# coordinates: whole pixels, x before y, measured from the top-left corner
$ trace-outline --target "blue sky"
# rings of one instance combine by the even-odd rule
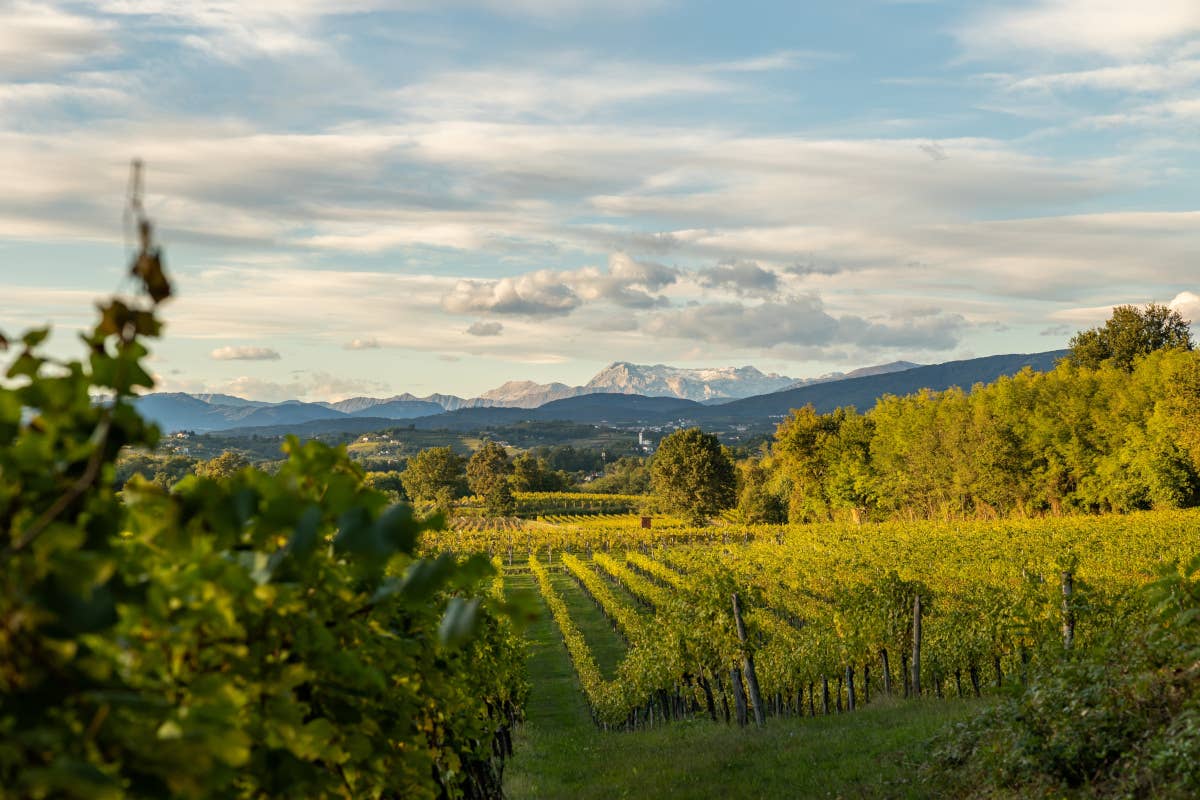
[[[166,390],[224,391],[267,400],[438,391],[474,395],[512,378],[581,383],[614,359],[692,366],[743,365],[801,377],[899,359],[924,362],[1063,347],[1073,330],[1100,322],[1115,303],[1160,301],[1199,319],[1200,4],[1192,0],[1023,0],[1019,2],[694,2],[611,0],[269,0],[265,2],[132,0],[53,4],[0,0],[0,327],[8,332],[53,320],[64,353],[98,295],[123,287],[122,197],[130,158],[147,162],[148,201],[179,288],[152,363]]]

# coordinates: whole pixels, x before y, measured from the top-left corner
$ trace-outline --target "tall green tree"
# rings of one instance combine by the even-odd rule
[[[205,461],[197,463],[195,468],[197,476],[219,479],[233,476],[249,465],[249,461],[242,453],[234,451],[224,451],[221,455]]]
[[[736,475],[732,460],[714,435],[705,433],[697,427],[674,432],[662,440],[650,466],[652,489],[667,509],[685,517],[694,524],[703,524],[720,510],[732,507],[736,500]]]
[[[787,522],[787,504],[785,499],[773,491],[770,485],[770,472],[762,465],[761,461],[750,461],[740,467],[741,477],[737,508],[742,522],[749,524],[781,524]]]
[[[1126,371],[1132,371],[1135,360],[1157,350],[1172,349],[1192,350],[1193,346],[1189,324],[1179,312],[1159,304],[1152,303],[1143,307],[1124,305],[1115,307],[1111,316],[1103,326],[1079,332],[1070,342],[1070,359],[1075,365],[1095,368],[1105,362],[1110,362],[1115,366]]]
[[[492,441],[487,441],[473,454],[467,465],[467,480],[472,493],[484,497],[486,513],[493,516],[500,516],[511,513],[516,509],[509,482],[514,469],[504,446]]]
[[[565,472],[552,470],[546,459],[525,451],[512,460],[511,484],[514,491],[543,492],[564,491],[570,484],[570,480]]]
[[[409,498],[421,502],[433,502],[444,507],[457,498],[465,495],[467,490],[464,469],[464,459],[447,446],[424,449],[410,460],[400,479]]]

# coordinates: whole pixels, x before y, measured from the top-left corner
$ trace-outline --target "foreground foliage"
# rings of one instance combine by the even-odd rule
[[[143,247],[135,266],[152,299],[145,307],[115,300],[102,307],[100,324],[85,337],[87,361],[55,362],[40,353],[46,329],[25,334],[0,399],[0,797],[497,797],[502,763],[523,698],[519,643],[505,618],[505,604],[487,580],[496,570],[484,556],[417,558],[418,537],[431,525],[364,485],[363,474],[340,449],[288,439],[287,459],[273,476],[238,465],[181,480],[172,490],[135,477],[120,496],[114,489],[116,455],[126,445],[154,447],[159,433],[135,412],[130,397],[153,383],[143,366],[146,339],[160,333],[155,305],[170,292],[144,222]]]
[[[951,784],[958,795],[1066,796],[1128,798],[1191,798],[1200,793],[1200,556],[1183,568],[1175,567],[1146,591],[1157,615],[1148,626],[1121,626],[1097,652],[1049,665],[1024,689],[984,714],[943,734],[929,772],[934,778]]]

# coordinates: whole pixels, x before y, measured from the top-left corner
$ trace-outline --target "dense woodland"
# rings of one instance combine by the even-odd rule
[[[1200,356],[1189,350],[1156,351],[1127,367],[1109,362],[1093,368],[1066,361],[1049,373],[1025,372],[967,392],[959,390],[886,398],[865,414],[845,408],[823,416],[805,408],[793,413],[780,427],[769,455],[747,468],[748,486],[742,497],[748,517],[766,520],[772,513],[772,496],[793,522],[835,518],[999,516],[1188,507],[1200,499],[1200,422],[1195,411],[1200,405]]]

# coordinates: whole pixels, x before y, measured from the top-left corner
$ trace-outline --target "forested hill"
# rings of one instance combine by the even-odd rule
[[[1070,351],[1059,350],[1042,353],[998,355],[917,367],[908,370],[811,385],[706,407],[693,415],[699,422],[753,424],[786,414],[792,409],[812,404],[817,412],[824,413],[839,407],[852,406],[861,411],[869,410],[883,395],[905,396],[926,389],[940,391],[956,386],[968,390],[977,383],[989,383],[1002,376],[1015,374],[1026,367],[1042,372],[1051,370]]]
[[[878,398],[887,394],[908,395],[926,388],[941,391],[956,385],[969,390],[975,383],[989,383],[1004,375],[1012,375],[1027,367],[1040,371],[1050,371],[1067,353],[1066,349],[1044,353],[999,355],[918,367],[907,370],[828,382],[733,401],[717,405],[708,405],[672,398],[653,398],[624,394],[592,394],[555,401],[532,410],[505,408],[474,408],[413,420],[416,427],[424,429],[476,429],[483,426],[529,420],[654,425],[685,419],[704,425],[743,425],[771,430],[783,414],[811,403],[820,413],[842,406],[854,406],[862,411],[871,408]]]
[[[708,406],[686,399],[611,393],[590,394],[553,401],[534,409],[503,407],[467,408],[403,421],[418,429],[467,431],[528,421],[654,426],[686,419],[704,426],[743,426],[768,432],[792,409],[812,404],[819,413],[843,406],[854,406],[860,410],[870,409],[881,395],[909,395],[926,388],[939,391],[955,386],[967,389],[977,383],[989,383],[1004,375],[1013,375],[1028,366],[1037,371],[1050,371],[1068,351],[1060,350],[1042,353],[999,355],[912,368],[907,370],[838,380]],[[373,429],[368,408],[360,418],[322,419],[316,421],[243,430],[239,433],[302,433],[343,431],[358,432]],[[396,424],[394,420],[381,421],[378,428]]]
[[[585,395],[553,401],[534,409],[506,408],[482,408],[464,409],[435,416],[413,420],[409,423],[418,429],[475,430],[488,426],[528,421],[598,423],[618,425],[657,424],[683,418],[692,418],[705,406],[692,400],[611,393]]]

